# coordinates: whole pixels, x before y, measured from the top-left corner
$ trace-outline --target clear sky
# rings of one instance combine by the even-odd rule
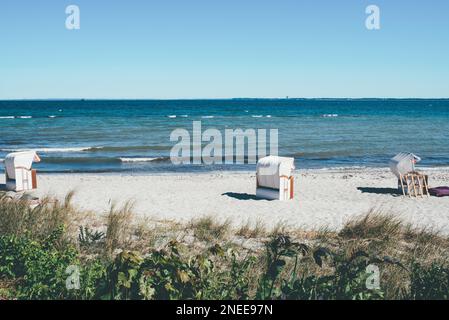
[[[0,99],[47,98],[166,98],[291,97],[449,97],[449,1],[445,0],[339,0],[89,0],[0,0]],[[371,3],[380,7],[381,30],[371,31],[365,28],[366,8]],[[81,12],[81,30],[66,30],[66,7],[72,4],[78,5]]]

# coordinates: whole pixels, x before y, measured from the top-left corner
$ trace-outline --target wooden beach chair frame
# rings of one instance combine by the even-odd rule
[[[406,196],[407,194],[410,198],[415,197],[419,197],[423,198],[425,196],[430,197],[429,189],[427,179],[428,181],[428,176],[424,174],[417,172],[412,172],[404,175],[400,175],[400,181],[403,195]]]

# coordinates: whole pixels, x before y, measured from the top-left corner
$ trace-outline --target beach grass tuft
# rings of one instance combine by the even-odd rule
[[[33,239],[41,239],[47,236],[63,225],[68,234],[71,238],[76,232],[77,227],[75,222],[80,218],[81,213],[72,206],[72,200],[75,193],[71,190],[65,197],[64,201],[61,202],[53,198],[47,197],[42,199],[36,204],[26,199],[16,200],[12,200],[4,195],[0,197],[0,234],[11,234],[17,236],[25,234],[31,235]]]
[[[352,219],[346,223],[342,230],[339,232],[339,236],[346,239],[372,239],[387,240],[401,237],[403,229],[403,222],[392,214],[372,209],[365,215]]]
[[[211,216],[206,216],[201,218],[192,220],[190,224],[190,227],[193,231],[195,237],[199,240],[209,242],[221,240],[226,237],[229,233],[231,229],[231,220],[227,219],[221,222],[215,218]]]
[[[267,228],[261,220],[256,220],[256,222],[252,224],[249,220],[239,228],[237,229],[236,234],[238,236],[248,239],[256,238],[260,238],[266,236],[267,232]]]
[[[132,210],[133,206],[133,202],[126,202],[122,207],[118,208],[114,205],[112,205],[110,210],[106,217],[106,227],[105,248],[105,252],[107,256],[111,257],[116,249],[122,248],[129,244],[131,238],[132,228],[132,224],[134,216]]]

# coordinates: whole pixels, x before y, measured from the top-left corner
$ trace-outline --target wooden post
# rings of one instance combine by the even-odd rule
[[[412,196],[411,195],[411,192],[409,180],[410,180],[409,178],[409,174],[405,174],[404,176],[406,180],[407,188],[407,193],[411,199]]]
[[[405,193],[405,189],[403,180],[404,176],[403,178],[402,174],[400,174],[400,180],[402,188],[403,196],[407,195]]]
[[[421,184],[421,180],[422,176],[421,175],[417,175],[418,182],[419,194],[422,199],[423,197],[423,185]]]
[[[414,195],[416,198],[418,194],[417,193],[415,178],[415,174],[411,174],[412,183],[413,185]]]
[[[424,183],[424,187],[428,198],[429,196],[430,198],[430,194],[428,188],[427,177],[425,174],[423,179]]]
[[[32,170],[32,189],[37,189],[37,172],[36,170]]]
[[[293,199],[294,197],[294,179],[293,175],[290,179],[290,199]]]

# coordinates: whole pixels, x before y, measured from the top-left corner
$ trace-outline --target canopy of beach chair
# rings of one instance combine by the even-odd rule
[[[24,151],[22,152],[17,152],[8,154],[5,158],[5,169],[10,179],[15,179],[15,172],[16,168],[21,168],[25,169],[30,170],[34,161],[38,162],[40,160],[35,151]]]
[[[415,170],[415,164],[422,160],[421,159],[421,158],[412,153],[399,153],[394,157],[390,160],[389,165],[390,165],[390,169],[398,178],[399,179],[404,175],[408,173],[416,171]]]
[[[280,183],[280,177],[284,176],[286,177],[290,177],[294,168],[294,158],[281,157],[275,156],[269,156],[263,158],[258,161],[257,166],[257,173],[258,185],[261,186],[274,189],[279,189]]]

